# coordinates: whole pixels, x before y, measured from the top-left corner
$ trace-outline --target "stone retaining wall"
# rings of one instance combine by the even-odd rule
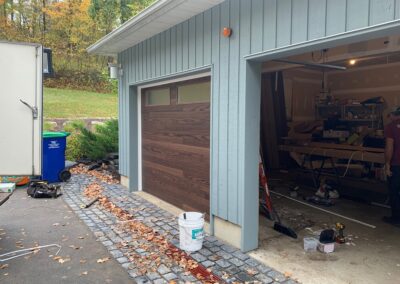
[[[94,130],[92,129],[97,125],[104,124],[105,121],[112,119],[113,118],[82,118],[74,120],[63,118],[58,118],[46,119],[45,117],[44,122],[46,124],[50,124],[51,126],[51,130],[54,131],[62,131],[64,130],[64,126],[75,121],[83,121],[86,128],[90,130]]]

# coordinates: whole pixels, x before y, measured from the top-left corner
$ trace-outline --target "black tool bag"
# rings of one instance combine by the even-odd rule
[[[59,192],[61,188],[60,185],[50,185],[45,181],[31,181],[27,190],[27,194],[32,197],[35,198],[56,198],[60,195]]]

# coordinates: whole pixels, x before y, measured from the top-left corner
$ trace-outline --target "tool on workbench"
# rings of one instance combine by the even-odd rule
[[[268,218],[274,222],[273,229],[276,231],[293,238],[297,239],[297,235],[294,230],[282,224],[279,216],[272,206],[272,203],[265,173],[261,151],[260,149],[260,153],[259,174],[260,184],[262,188],[265,192],[265,200],[261,199],[260,206],[260,211]]]
[[[99,200],[100,197],[98,197],[96,198],[87,204],[82,204],[80,207],[83,209],[89,208],[90,207]]]
[[[344,244],[346,242],[344,234],[345,225],[343,223],[337,222],[335,225],[338,232],[338,233],[335,238],[335,241],[340,244]]]

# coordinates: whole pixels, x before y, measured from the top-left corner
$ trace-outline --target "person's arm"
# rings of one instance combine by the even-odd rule
[[[393,155],[393,151],[394,139],[389,137],[386,138],[385,149],[385,169],[387,177],[392,175],[390,166]]]

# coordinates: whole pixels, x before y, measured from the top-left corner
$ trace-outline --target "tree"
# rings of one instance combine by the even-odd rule
[[[133,16],[139,13],[147,7],[151,5],[156,0],[133,0],[129,1],[129,6],[131,10],[131,16]]]
[[[127,21],[133,16],[137,14],[148,6],[152,4],[155,0],[92,0],[89,9],[89,13],[90,15],[104,32],[106,34],[110,32],[119,25]]]
[[[88,56],[85,49],[100,38],[128,20],[153,2],[155,0],[0,0],[0,40],[40,43],[44,46],[53,49],[53,62],[57,76],[52,82],[49,78],[45,83],[55,87],[73,87],[77,88],[81,86],[87,89],[108,90],[106,86],[113,86],[108,80],[106,73],[108,59],[100,56]],[[58,79],[59,85],[53,82]]]
[[[88,10],[90,17],[97,23],[98,27],[103,33],[103,34],[107,34],[113,30],[118,23],[119,15],[119,0],[92,0]]]

